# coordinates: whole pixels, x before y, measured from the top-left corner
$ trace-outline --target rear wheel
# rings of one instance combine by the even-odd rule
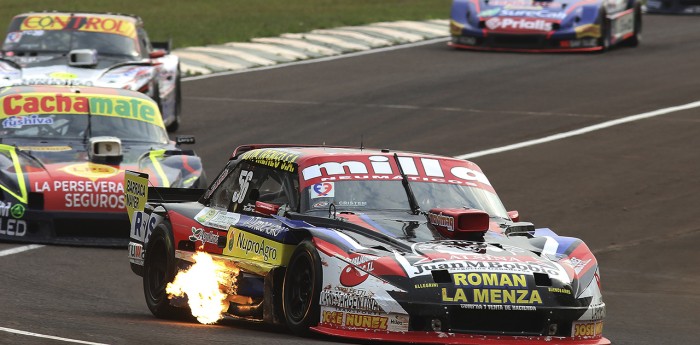
[[[143,281],[144,294],[148,308],[157,318],[172,319],[179,319],[188,315],[187,309],[177,308],[171,305],[165,290],[168,283],[172,282],[177,272],[176,260],[174,256],[174,250],[172,234],[166,225],[160,224],[153,232],[148,243],[144,262]]]
[[[288,326],[295,334],[303,336],[310,334],[309,328],[317,325],[319,321],[320,309],[319,305],[320,291],[322,283],[322,269],[319,255],[313,244],[308,240],[304,240],[296,249],[292,255],[285,276],[283,286],[283,310],[286,322]]]

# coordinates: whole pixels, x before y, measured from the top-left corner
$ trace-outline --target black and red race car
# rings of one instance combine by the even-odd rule
[[[284,324],[298,335],[317,333],[359,339],[399,342],[473,344],[611,344],[602,334],[605,311],[597,261],[587,246],[579,239],[561,236],[546,228],[535,228],[531,223],[519,222],[517,211],[507,212],[485,174],[472,162],[443,156],[361,148],[267,145],[248,145],[237,148],[220,174],[207,190],[147,188],[146,174],[128,174],[125,192],[132,219],[129,259],[133,271],[142,277],[147,306],[156,317],[173,318],[194,307],[188,294],[183,298],[171,292],[171,286],[180,284],[181,274],[199,264],[198,256],[206,252],[221,271],[214,285],[223,302],[220,316]],[[205,283],[186,277],[193,284]]]

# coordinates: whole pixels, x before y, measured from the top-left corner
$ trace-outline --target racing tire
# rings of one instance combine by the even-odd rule
[[[641,3],[635,3],[634,10],[634,32],[633,36],[624,41],[623,44],[624,46],[633,47],[637,47],[640,43],[642,39],[642,7]]]
[[[167,225],[159,224],[153,232],[148,242],[144,263],[143,274],[143,288],[147,306],[154,316],[164,319],[184,319],[189,315],[188,310],[172,306],[165,290],[168,283],[173,281],[177,272],[177,265],[174,253],[173,236]]]
[[[174,110],[173,114],[174,118],[173,122],[167,126],[166,130],[169,132],[174,132],[178,130],[180,126],[181,118],[181,86],[180,69],[178,64],[175,86],[175,99]]]
[[[300,336],[308,336],[311,332],[309,328],[317,325],[320,318],[320,311],[319,302],[322,283],[322,270],[320,256],[310,240],[305,240],[297,246],[290,259],[284,278],[282,296],[283,311],[286,322],[292,332]]]
[[[607,17],[607,13],[603,8],[599,13],[600,26],[601,36],[598,41],[598,46],[601,47],[601,52],[608,51],[611,47],[611,22]]]

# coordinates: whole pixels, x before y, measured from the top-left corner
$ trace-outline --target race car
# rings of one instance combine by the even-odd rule
[[[179,274],[195,268],[196,258],[205,253],[222,268],[216,276],[230,277],[213,285],[226,299],[222,316],[283,324],[300,336],[317,333],[360,340],[447,344],[611,344],[602,334],[606,307],[601,294],[600,275],[596,259],[583,241],[520,221],[517,211],[506,211],[488,179],[477,165],[465,160],[426,154],[362,148],[276,145],[246,145],[237,148],[222,171],[206,191],[147,188],[147,174],[126,174],[130,187],[125,192],[132,205],[144,204],[130,210],[132,220],[129,259],[133,272],[142,277],[147,306],[157,318],[178,318],[192,306],[170,290],[181,283]],[[209,285],[199,279],[190,283]]]
[[[52,85],[101,86],[139,91],[153,98],[159,106],[167,129],[171,131],[177,130],[180,124],[181,101],[179,57],[170,53],[170,42],[151,42],[143,27],[141,18],[131,15],[104,13],[31,12],[18,15],[12,19],[0,53],[0,86],[17,85]]]
[[[448,44],[454,48],[476,50],[547,52],[568,52],[605,51],[616,45],[623,45],[635,47],[640,43],[642,24],[642,5],[640,0],[563,0],[543,1],[521,0],[453,0],[450,25],[451,40]]]
[[[123,181],[125,169],[144,171],[151,174],[150,184],[163,187],[203,188],[207,185],[200,158],[191,150],[182,150],[179,145],[195,143],[193,137],[179,136],[175,142],[170,142],[156,103],[144,94],[133,91],[110,88],[68,86],[17,86],[0,89],[0,241],[9,241],[82,245],[127,246],[129,221],[124,211]]]
[[[700,14],[700,1],[692,0],[648,0],[646,3],[646,13],[665,14]]]

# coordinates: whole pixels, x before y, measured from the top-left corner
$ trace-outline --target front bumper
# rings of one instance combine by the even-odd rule
[[[349,330],[323,326],[312,327],[312,330],[318,333],[346,338],[359,339],[373,341],[384,341],[402,343],[447,344],[476,345],[502,345],[506,344],[529,345],[550,345],[554,344],[565,345],[611,345],[610,341],[603,337],[595,339],[577,339],[565,337],[541,336],[509,336],[487,335],[477,335],[441,332],[425,332],[419,331],[397,332],[391,332],[369,331],[361,329]]]
[[[129,241],[129,221],[126,212],[102,213],[46,211],[30,210],[26,211],[23,217],[15,221],[13,225],[13,232],[6,229],[0,229],[0,240],[5,241],[47,244],[119,247],[126,247]]]
[[[488,35],[476,36],[465,35],[457,36],[453,36],[448,45],[455,48],[462,49],[489,51],[543,52],[584,52],[599,51],[603,48],[597,45],[597,40],[593,38],[583,38],[581,39],[561,37],[557,38],[544,34],[486,34]]]

